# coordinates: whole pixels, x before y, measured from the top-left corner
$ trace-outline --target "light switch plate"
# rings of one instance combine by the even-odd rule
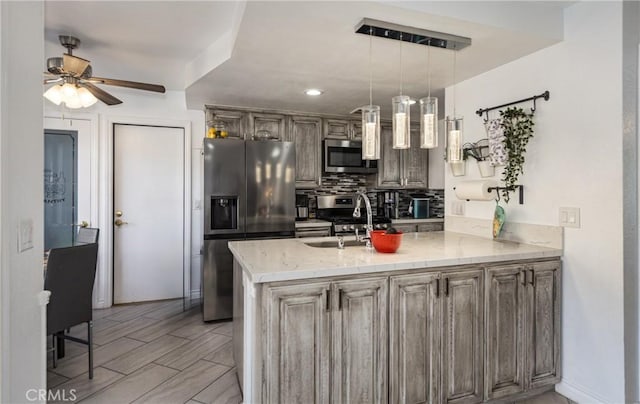
[[[25,219],[20,221],[18,232],[18,252],[22,252],[27,250],[33,248],[33,219]]]
[[[559,226],[566,227],[579,228],[581,227],[580,218],[580,208],[574,207],[559,207]]]
[[[452,215],[463,216],[465,213],[465,201],[452,201],[451,206]]]

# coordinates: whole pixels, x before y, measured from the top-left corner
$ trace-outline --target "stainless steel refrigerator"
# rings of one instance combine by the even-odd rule
[[[233,259],[227,245],[229,241],[268,238],[284,238],[293,237],[295,233],[295,148],[292,142],[260,141],[246,141],[235,139],[207,139],[204,143],[204,243],[201,290],[203,314],[204,321],[232,318],[232,307]]]

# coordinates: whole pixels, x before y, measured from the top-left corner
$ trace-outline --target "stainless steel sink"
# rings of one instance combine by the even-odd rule
[[[336,240],[334,241],[325,241],[309,242],[305,242],[305,244],[312,247],[321,248],[338,248],[338,241]],[[344,243],[344,247],[360,246],[364,247],[366,245],[362,242],[359,242],[355,240],[345,240]]]

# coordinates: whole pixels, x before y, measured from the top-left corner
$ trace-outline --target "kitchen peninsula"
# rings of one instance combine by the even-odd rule
[[[234,258],[234,353],[245,402],[461,402],[470,403],[502,399],[511,400],[536,394],[552,388],[560,379],[560,303],[562,250],[508,241],[500,241],[452,232],[406,233],[401,246],[396,254],[381,254],[359,245],[338,249],[336,238],[231,242],[229,246]]]

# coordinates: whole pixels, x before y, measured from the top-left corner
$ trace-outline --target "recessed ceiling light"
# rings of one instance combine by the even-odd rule
[[[323,93],[321,90],[317,89],[307,89],[306,91],[305,89],[305,94],[311,96],[318,96],[322,94]]]

